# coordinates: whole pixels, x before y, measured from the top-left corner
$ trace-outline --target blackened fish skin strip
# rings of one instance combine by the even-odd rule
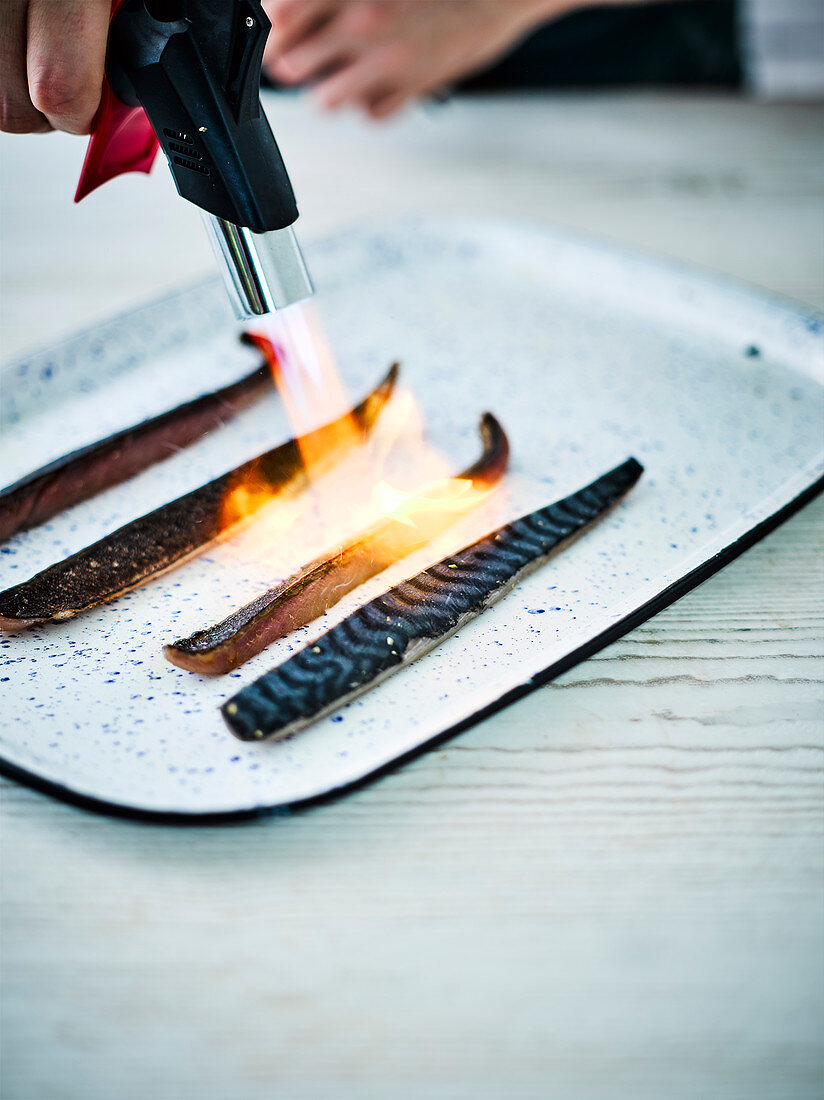
[[[128,479],[157,462],[192,444],[210,431],[225,423],[273,388],[269,366],[263,365],[234,383],[180,405],[173,409],[60,457],[0,491],[0,541],[45,522],[60,512]]]
[[[593,525],[637,482],[644,468],[632,457],[586,487],[560,501],[517,519],[394,587],[356,611],[331,630],[227,701],[221,709],[228,728],[242,741],[285,738],[335,710],[431,650],[507,593],[523,578]]]
[[[205,550],[209,545],[228,535],[276,496],[287,498],[298,494],[308,483],[299,441],[292,439],[165,505],[129,523],[104,538],[43,571],[27,581],[0,593],[0,630],[16,631],[41,622],[67,619],[84,610],[114,598]],[[344,416],[307,434],[313,450],[323,458],[313,466],[313,476],[331,468],[353,445],[366,437],[392,394],[399,370],[394,364],[381,384],[360,404]],[[245,504],[243,515],[233,515],[225,504],[235,490],[242,490]]]
[[[349,592],[396,561],[424,545],[464,513],[456,511],[434,511],[428,521],[412,525],[391,515],[342,546],[306,565],[293,575],[215,625],[164,648],[165,656],[174,664],[189,671],[212,675],[222,675],[238,667],[276,640],[306,624],[333,606]],[[509,452],[508,439],[495,417],[488,413],[481,420],[483,452],[479,460],[458,476],[480,491],[491,489],[505,473]]]

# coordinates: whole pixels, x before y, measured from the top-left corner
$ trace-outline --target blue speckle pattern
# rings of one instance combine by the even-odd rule
[[[245,533],[118,601],[66,623],[0,638],[0,756],[30,772],[94,798],[143,810],[200,813],[254,809],[314,796],[366,775],[490,703],[619,620],[792,499],[824,473],[820,432],[824,331],[820,317],[712,277],[516,222],[420,220],[340,237],[308,251],[324,317],[353,397],[369,388],[395,356],[424,410],[430,435],[459,469],[475,455],[477,417],[485,408],[496,412],[510,435],[514,462],[504,488],[442,537],[352,593],[321,620],[282,640],[229,677],[211,681],[179,670],[163,660],[162,644],[224,616],[323,548],[322,529],[308,497],[272,512]],[[217,708],[239,689],[386,588],[501,524],[575,490],[633,453],[647,472],[624,503],[602,523],[435,652],[295,738],[272,744],[240,744],[227,732]],[[1,370],[0,468],[7,483],[62,453],[241,375],[256,357],[238,341],[217,281],[182,292]],[[6,587],[289,435],[284,413],[274,395],[180,455],[0,547],[0,584]]]
[[[230,321],[230,313],[223,290],[213,279],[205,283],[117,317],[45,351],[36,352],[5,367],[2,375],[4,383],[0,392],[0,430],[19,423],[21,419],[55,406],[78,393],[94,393],[120,374],[132,372],[164,353],[185,346],[194,330],[203,337],[225,329]]]

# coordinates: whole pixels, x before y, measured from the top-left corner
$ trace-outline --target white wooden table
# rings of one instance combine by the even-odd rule
[[[401,769],[337,801],[302,812],[234,826],[185,829],[98,818],[6,781],[2,786],[3,1100],[253,1100],[556,1097],[579,1100],[810,1099],[821,1096],[824,1038],[824,854],[822,802],[822,525],[824,502],[818,500],[697,591],[560,680]],[[824,154],[820,108],[753,105],[724,97],[589,96],[460,102],[379,131],[349,119],[318,119],[299,100],[278,101],[271,111],[300,198],[304,238],[380,214],[458,210],[516,211],[711,267],[824,306],[824,236],[820,190]],[[1,137],[4,357],[207,272],[211,260],[195,214],[176,198],[164,173],[114,182],[76,210],[69,201],[83,151],[76,139]]]

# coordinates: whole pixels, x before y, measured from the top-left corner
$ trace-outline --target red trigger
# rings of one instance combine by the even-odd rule
[[[151,169],[159,147],[155,134],[143,109],[125,104],[114,93],[104,76],[101,104],[93,122],[92,131],[74,201],[78,202],[97,187],[118,175],[132,171],[148,173]],[[113,0],[112,15],[123,1]]]

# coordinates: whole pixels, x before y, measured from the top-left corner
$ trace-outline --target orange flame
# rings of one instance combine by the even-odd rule
[[[477,489],[470,479],[452,478],[436,482],[417,494],[404,491],[382,481],[377,484],[375,494],[381,512],[391,519],[411,527],[424,527],[429,516],[437,517],[445,513],[461,514],[477,505],[488,495],[489,489]]]
[[[312,429],[338,419],[339,444],[355,447],[361,435],[353,418],[344,415],[348,405],[345,392],[314,305],[304,302],[270,315],[261,321],[264,332],[249,332],[249,336],[261,351],[269,365],[299,446],[307,474],[312,481],[326,449],[326,442],[311,436]]]
[[[288,549],[292,566],[305,561],[321,546],[344,545],[355,531],[369,532],[380,544],[389,562],[421,547],[451,522],[480,504],[490,491],[466,479],[449,477],[450,465],[427,441],[418,405],[410,391],[394,394],[366,445],[354,419],[343,414],[350,405],[315,308],[306,302],[260,320],[257,331],[247,333],[269,364],[300,449],[306,474],[314,489],[315,511],[321,513],[320,532],[316,525],[296,522],[299,515],[305,520],[307,504],[264,510],[254,529],[257,548],[267,547],[266,557],[288,527],[292,533]],[[341,442],[349,452],[344,462],[330,472],[322,461],[329,442],[312,435],[312,429],[337,419]],[[227,514],[240,519],[256,497],[255,487],[239,486],[230,493],[225,504]],[[308,533],[311,543],[294,538],[297,527]]]

